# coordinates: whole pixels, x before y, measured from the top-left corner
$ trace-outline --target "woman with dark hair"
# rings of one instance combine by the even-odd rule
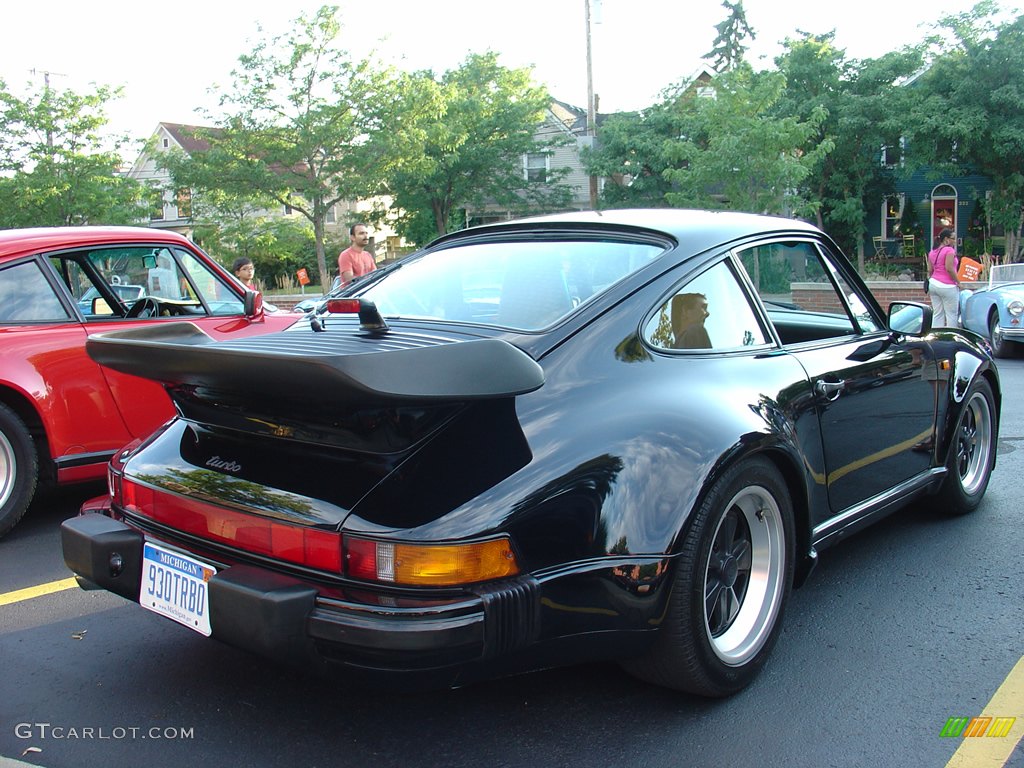
[[[933,310],[933,327],[958,327],[959,283],[957,275],[958,261],[955,250],[956,234],[952,228],[943,228],[938,234],[938,246],[927,254],[928,276],[928,290]]]

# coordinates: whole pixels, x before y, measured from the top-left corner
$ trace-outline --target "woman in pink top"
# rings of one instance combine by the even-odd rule
[[[957,277],[958,261],[955,250],[956,236],[952,228],[943,228],[938,235],[939,245],[927,254],[929,289],[929,294],[933,310],[933,327],[958,327],[959,281]]]

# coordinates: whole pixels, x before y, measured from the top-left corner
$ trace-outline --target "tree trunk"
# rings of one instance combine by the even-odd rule
[[[324,221],[325,217],[322,215],[314,215],[313,222],[317,263],[320,276],[321,288],[322,293],[325,294],[330,291],[333,275],[328,269],[325,255],[324,232]]]
[[[1021,260],[1021,232],[1024,227],[1024,207],[1022,207],[1021,213],[1015,230],[1007,233],[1006,242],[1006,257],[1009,262],[1015,263]]]
[[[434,214],[435,224],[438,236],[441,236],[447,233],[447,219],[444,203],[435,199],[432,203],[432,209]]]

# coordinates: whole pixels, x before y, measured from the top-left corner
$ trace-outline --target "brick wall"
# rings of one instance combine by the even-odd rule
[[[869,281],[867,285],[881,306],[886,313],[890,304],[895,301],[914,301],[929,304],[930,299],[923,289],[921,280],[913,281]]]
[[[890,304],[895,301],[912,301],[929,304],[930,299],[923,289],[921,280],[913,281],[870,281],[866,284],[882,307],[883,312],[887,312]],[[793,303],[812,311],[823,311],[832,312],[839,311],[838,298],[831,286],[814,283],[793,283]],[[970,288],[976,284],[964,283],[964,287]]]

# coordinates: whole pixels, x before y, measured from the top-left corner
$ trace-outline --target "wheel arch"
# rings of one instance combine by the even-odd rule
[[[679,532],[672,552],[678,552],[678,547],[685,537],[693,518],[692,510],[699,508],[720,477],[737,463],[754,458],[761,458],[769,461],[780,474],[790,496],[794,525],[794,551],[796,558],[794,565],[794,587],[800,586],[806,579],[816,562],[816,556],[811,545],[810,502],[803,464],[791,447],[777,443],[745,446],[739,445],[723,457],[706,477],[700,492],[694,500],[692,508],[687,514],[683,525]]]
[[[811,541],[810,504],[801,466],[792,454],[778,446],[774,446],[761,451],[760,455],[770,461],[780,473],[790,494],[794,524],[794,552],[796,559],[794,566],[794,588],[803,584],[816,562]]]
[[[35,446],[39,465],[40,480],[52,485],[56,480],[56,471],[51,453],[48,435],[43,420],[31,399],[26,396],[21,392],[8,386],[0,386],[0,402],[12,410],[22,421],[29,432]]]
[[[967,395],[975,381],[982,377],[989,385],[994,399],[994,412],[995,428],[998,435],[1002,403],[1002,393],[997,369],[991,361],[966,352],[960,352],[954,355],[954,368],[951,374],[946,403],[947,414],[942,422],[941,438],[939,442],[942,457],[949,448],[952,437],[952,430],[965,406]]]

